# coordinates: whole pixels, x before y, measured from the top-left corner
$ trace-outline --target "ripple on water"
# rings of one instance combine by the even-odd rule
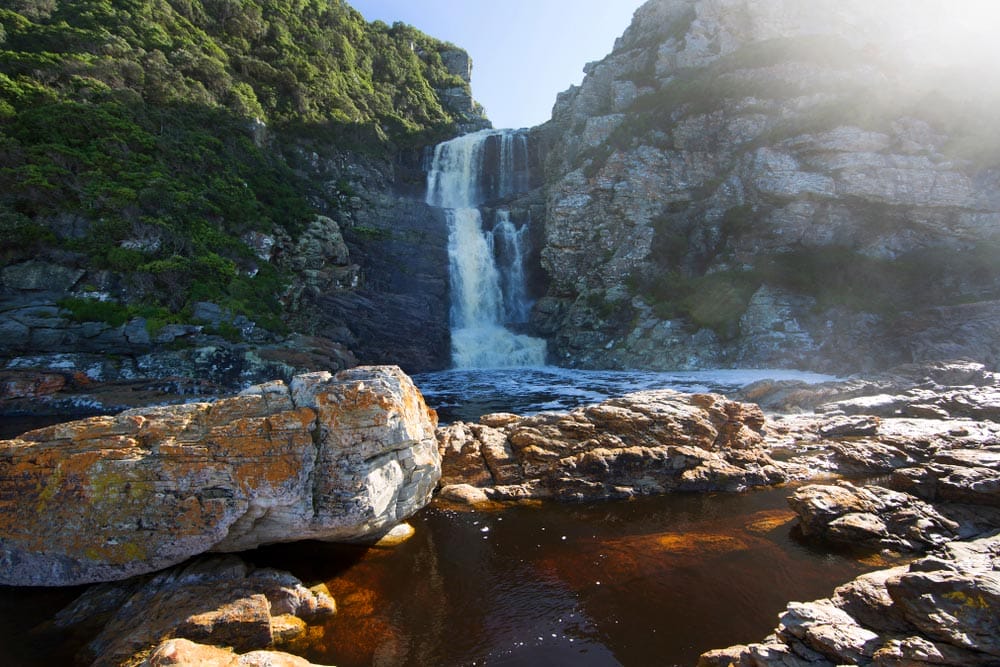
[[[437,410],[443,423],[460,420],[474,421],[483,414],[494,412],[513,412],[519,414],[532,414],[544,411],[565,411],[581,405],[596,403],[632,392],[651,389],[673,389],[690,393],[707,392],[730,393],[748,384],[762,379],[795,380],[814,383],[832,380],[832,376],[782,369],[737,369],[676,372],[628,371],[599,371],[568,369],[553,367],[528,368],[460,369],[414,375],[414,380],[424,395],[429,405]]]
[[[586,505],[548,504],[531,507],[513,506],[499,511],[460,513],[428,508],[412,520],[417,534],[396,549],[366,551],[325,579],[338,604],[338,612],[301,652],[315,662],[341,665],[576,665],[693,664],[703,650],[761,639],[772,630],[777,615],[789,600],[821,598],[869,567],[845,556],[830,555],[804,547],[790,537],[791,522],[785,499],[789,489],[771,489],[740,494],[679,495]],[[287,547],[274,547],[271,557],[298,574],[322,577],[322,563],[333,564],[332,551],[290,553]]]

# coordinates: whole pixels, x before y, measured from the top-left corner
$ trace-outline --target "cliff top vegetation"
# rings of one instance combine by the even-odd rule
[[[280,330],[282,309],[277,299],[285,278],[269,263],[258,267],[250,248],[238,239],[248,232],[282,230],[294,238],[324,199],[334,209],[339,195],[309,182],[287,148],[298,140],[391,157],[398,150],[435,142],[455,131],[456,115],[446,107],[442,91],[458,88],[468,92],[468,82],[448,68],[441,57],[458,49],[402,24],[370,23],[341,0],[9,0],[0,11],[0,253],[4,264],[40,257],[111,275],[120,282],[123,309],[143,308],[163,320],[183,319],[197,300],[212,300]]]

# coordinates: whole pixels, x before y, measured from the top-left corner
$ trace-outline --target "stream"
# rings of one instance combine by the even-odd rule
[[[243,555],[254,563],[289,570],[309,586],[324,581],[337,602],[339,613],[290,650],[317,663],[341,666],[580,665],[693,665],[704,650],[760,640],[771,631],[787,602],[828,596],[834,587],[883,564],[812,548],[794,538],[794,517],[785,500],[792,489],[788,486],[736,494],[679,494],[591,504],[529,503],[476,511],[458,511],[436,501],[409,520],[416,535],[395,548],[365,548],[310,542],[265,547]],[[524,368],[499,371],[451,371],[414,377],[443,420],[474,419],[484,412],[503,410],[525,413],[573,407],[635,390],[666,387],[687,391],[727,391],[763,377],[821,382],[827,377],[786,371],[704,371],[688,373],[619,373],[543,368]],[[69,663],[74,641],[38,643],[31,632],[83,590],[0,588],[0,664],[34,666]],[[33,424],[10,421],[1,424],[5,438]]]

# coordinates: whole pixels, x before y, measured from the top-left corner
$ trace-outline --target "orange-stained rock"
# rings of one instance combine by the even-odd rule
[[[56,393],[62,390],[67,384],[66,379],[63,375],[55,373],[8,372],[0,376],[0,400],[32,398],[36,398]]]
[[[765,417],[758,406],[734,402],[713,394],[684,394],[669,390],[640,392],[562,413],[544,413],[527,417],[504,414],[483,416],[480,424],[456,423],[437,430],[444,470],[441,482],[444,496],[474,504],[482,499],[537,498],[550,497],[572,499],[628,496],[673,491],[733,490],[785,481],[785,475],[762,448]]]
[[[52,426],[0,443],[0,585],[67,585],[120,579],[170,566],[205,551],[239,551],[267,543],[311,539],[338,541],[374,540],[427,503],[440,475],[440,460],[434,433],[436,418],[408,377],[395,367],[351,368],[334,376],[324,372],[297,376],[287,388],[281,381],[255,386],[238,396],[214,402],[141,409]]]

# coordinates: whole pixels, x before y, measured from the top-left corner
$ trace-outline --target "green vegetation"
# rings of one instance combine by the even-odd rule
[[[281,150],[323,144],[383,156],[435,142],[453,132],[457,118],[443,106],[438,91],[468,85],[446,69],[441,56],[454,48],[401,24],[369,23],[341,0],[13,0],[0,9],[0,256],[6,262],[57,252],[90,269],[107,269],[123,276],[129,297],[121,310],[152,306],[181,319],[195,301],[210,300],[280,332],[283,312],[278,298],[290,278],[271,265],[262,266],[241,238],[245,233],[284,231],[294,239],[320,207],[336,211],[341,198],[310,182]],[[118,321],[108,305],[72,306],[75,317]],[[65,219],[82,219],[82,233],[65,231]],[[275,142],[260,139],[261,122]]]
[[[921,294],[921,306],[947,305],[965,299],[972,301],[1000,297],[1000,283],[996,279],[996,266],[1000,265],[1000,239],[990,239],[965,248],[914,251],[893,259],[872,257],[848,247],[801,248],[758,258],[753,266],[745,270],[717,272],[691,276],[675,269],[630,277],[628,282],[633,292],[643,297],[661,318],[685,317],[700,327],[713,328],[724,340],[738,335],[738,322],[756,289],[765,284],[814,298],[816,313],[836,308],[887,315],[898,313],[899,304],[913,305],[912,295]]]

